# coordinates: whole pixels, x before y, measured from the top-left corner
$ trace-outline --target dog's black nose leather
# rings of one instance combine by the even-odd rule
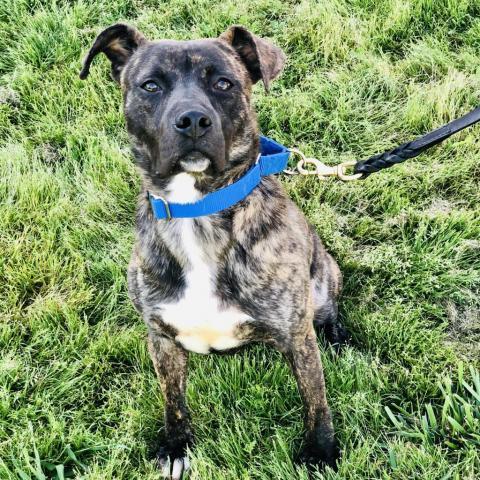
[[[177,117],[174,126],[175,130],[184,135],[195,139],[204,135],[212,126],[212,121],[210,117],[203,112],[197,111],[188,111]]]

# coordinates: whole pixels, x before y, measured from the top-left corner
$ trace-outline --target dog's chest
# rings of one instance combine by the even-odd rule
[[[181,259],[184,269],[185,287],[178,301],[174,303],[165,303],[158,306],[163,322],[174,327],[177,333],[176,339],[185,349],[200,353],[208,353],[211,349],[218,350],[226,350],[240,345],[243,341],[237,335],[239,325],[252,319],[237,308],[224,306],[216,292],[217,266],[211,251],[216,246],[210,244],[200,237],[192,219],[177,219],[173,236],[164,238],[176,256]],[[169,201],[193,201],[198,198],[193,190],[193,182],[188,177],[179,179],[172,192],[177,192],[169,196]],[[176,176],[181,177],[186,174]]]

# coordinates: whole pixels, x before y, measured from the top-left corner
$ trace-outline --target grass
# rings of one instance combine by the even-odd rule
[[[133,218],[138,181],[128,150],[117,86],[109,80],[107,59],[98,60],[87,82],[78,79],[81,58],[99,30],[121,19],[135,24],[151,38],[194,38],[217,35],[234,22],[274,39],[289,54],[288,68],[267,96],[256,87],[256,104],[263,133],[331,163],[375,154],[443,124],[479,105],[480,3],[476,0],[376,0],[262,1],[150,0],[80,1],[0,0],[0,479],[157,479],[152,460],[156,434],[162,429],[162,399],[146,349],[144,325],[131,306],[126,293],[126,267],[133,240]],[[284,178],[284,184],[339,261],[346,280],[340,315],[353,335],[353,344],[339,356],[326,346],[322,348],[329,398],[343,452],[339,473],[325,472],[324,479],[479,479],[480,389],[479,381],[480,299],[480,129],[474,126],[418,158],[357,183],[320,182],[312,178]],[[281,357],[267,348],[255,347],[233,357],[192,356],[188,392],[197,439],[191,479],[307,479],[306,471],[290,461],[302,441],[301,403],[293,379]]]

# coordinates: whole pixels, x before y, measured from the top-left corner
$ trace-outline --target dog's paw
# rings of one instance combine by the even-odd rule
[[[340,450],[336,440],[327,443],[325,441],[315,445],[310,444],[305,446],[300,453],[298,459],[299,462],[305,464],[309,468],[317,468],[322,471],[327,466],[336,471],[337,469],[337,463],[340,458]]]
[[[161,447],[156,454],[156,458],[157,464],[163,478],[170,480],[181,480],[189,469],[190,467],[189,459],[185,453],[176,449],[170,449],[167,447]]]
[[[350,335],[348,331],[343,324],[337,321],[333,324],[329,324],[315,325],[318,333],[322,332],[327,342],[334,348],[337,353],[339,353],[343,347],[349,344],[351,339]]]

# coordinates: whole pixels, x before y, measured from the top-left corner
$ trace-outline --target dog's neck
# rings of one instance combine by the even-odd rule
[[[142,185],[143,192],[140,196],[137,208],[137,225],[141,225],[139,241],[145,251],[151,250],[152,243],[159,242],[164,245],[177,261],[182,268],[191,268],[197,260],[214,265],[218,260],[230,241],[232,226],[231,215],[227,212],[216,215],[204,216],[196,218],[173,218],[169,220],[159,220],[155,218],[146,192],[151,190],[146,178]],[[201,199],[203,194],[196,186],[196,178],[191,174],[183,172],[172,177],[166,187],[157,190],[168,203],[191,203]],[[145,259],[151,259],[150,255],[145,255]]]

